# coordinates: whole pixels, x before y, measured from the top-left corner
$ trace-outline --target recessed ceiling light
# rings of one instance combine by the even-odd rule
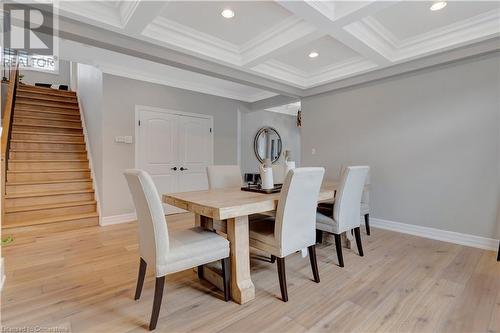
[[[443,9],[445,6],[446,8],[447,2],[445,1],[437,1],[432,4],[430,8],[431,11],[437,11]]]
[[[311,58],[315,58],[319,56],[319,53],[315,51],[313,51],[307,55]]]
[[[233,18],[235,15],[234,11],[230,9],[224,9],[221,13],[221,15],[225,18],[230,19],[228,18]]]

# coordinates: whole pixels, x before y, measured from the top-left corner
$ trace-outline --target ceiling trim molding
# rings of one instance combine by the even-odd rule
[[[102,27],[110,28],[111,27],[121,29],[123,28],[122,18],[117,8],[112,8],[97,1],[91,1],[83,3],[68,1],[59,1],[54,3],[60,15],[63,14],[63,15],[77,20],[83,18]]]
[[[306,82],[306,86],[311,88],[319,85],[328,83],[337,80],[344,78],[351,75],[358,75],[366,72],[374,68],[378,67],[378,65],[369,60],[367,60],[362,57],[357,57],[355,58],[349,59],[343,62],[335,64],[317,71],[309,77],[309,78]]]
[[[136,10],[141,0],[127,0],[129,1],[124,1],[119,4],[119,11],[121,18],[122,26],[124,27],[126,26]]]
[[[240,48],[243,66],[252,67],[257,64],[266,60],[273,56],[284,53],[289,49],[321,37],[324,34],[319,34],[316,28],[297,17],[292,16],[277,24],[273,27],[244,44]]]
[[[143,30],[142,35],[153,39],[159,41],[163,44],[175,47],[182,50],[187,50],[211,58],[216,58],[235,65],[241,65],[241,57],[238,46],[208,34],[204,33],[170,20],[164,18],[158,17]]]
[[[458,47],[468,43],[475,42],[500,35],[500,11],[493,10],[464,20],[406,39],[400,40],[380,22],[372,16],[365,18],[358,22],[353,23],[345,27],[344,29],[363,42],[380,53],[393,62],[398,62],[418,57],[424,55],[443,51],[453,47]]]
[[[323,67],[311,73],[308,73],[300,70],[295,67],[276,60],[271,60],[254,68],[257,71],[272,78],[281,80],[285,82],[293,81],[299,87],[305,89],[310,88],[344,78],[345,77],[351,75],[364,73],[378,66],[378,65],[360,56],[358,56],[329,66]]]

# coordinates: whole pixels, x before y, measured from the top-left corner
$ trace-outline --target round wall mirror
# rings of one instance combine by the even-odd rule
[[[277,162],[281,154],[282,150],[282,143],[281,138],[279,134],[274,128],[270,127],[262,127],[255,136],[254,141],[254,151],[257,158],[261,163],[268,157],[273,163]]]

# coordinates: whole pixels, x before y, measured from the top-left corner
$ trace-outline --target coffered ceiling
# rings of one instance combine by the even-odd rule
[[[206,1],[201,2],[185,1],[135,1],[114,1],[60,2],[59,7],[61,15],[133,37],[160,46],[301,89],[307,89],[447,51],[500,36],[500,18],[499,1],[448,1],[446,7],[437,11],[430,11],[432,1],[263,1],[246,2]],[[225,9],[230,9],[235,13],[233,18],[224,18],[220,13]],[[319,55],[314,58],[309,57],[310,52],[315,52]]]

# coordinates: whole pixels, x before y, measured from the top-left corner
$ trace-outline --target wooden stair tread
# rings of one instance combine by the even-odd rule
[[[64,195],[74,194],[85,193],[92,193],[95,191],[92,189],[81,189],[83,190],[79,190],[51,191],[42,192],[30,193],[7,194],[5,197],[7,199],[13,199],[21,198],[38,197],[45,196]]]
[[[71,129],[79,130],[83,130],[84,129],[80,126],[81,127],[76,127],[57,125],[39,124],[29,124],[19,123],[15,122],[15,120],[14,118],[13,126],[24,126],[37,127],[52,128]]]
[[[11,144],[12,142],[23,143],[39,143],[58,144],[70,144],[81,145],[85,145],[85,142],[80,142],[64,141],[60,141],[40,140],[33,140],[15,139],[11,139]]]
[[[78,104],[76,97],[70,96],[62,96],[48,95],[38,94],[38,96],[29,95],[33,93],[23,91],[16,94],[16,98],[21,99],[32,99],[45,101],[65,103]],[[66,98],[66,100],[60,100],[55,98]]]
[[[41,153],[57,153],[55,154],[62,153],[86,153],[86,150],[52,150],[32,149],[26,149],[10,148],[10,152],[14,152]]]
[[[30,170],[8,170],[7,172],[12,174],[13,173],[17,174],[28,173],[43,173],[62,172],[90,172],[90,168],[85,168],[83,169],[58,169]]]
[[[76,96],[76,92],[72,91],[55,89],[50,88],[31,85],[26,84],[20,85],[19,86],[17,90],[17,91],[38,92],[38,93],[47,94],[67,95],[72,95]]]
[[[53,217],[34,220],[15,222],[5,223],[2,226],[3,229],[13,228],[16,227],[29,226],[43,224],[47,224],[57,222],[62,222],[74,220],[78,220],[88,218],[97,218],[98,214],[97,211],[92,213],[87,213],[68,215]]]
[[[96,200],[93,200],[89,201],[82,201],[68,202],[52,204],[35,205],[15,207],[6,207],[5,209],[7,214],[11,213],[29,211],[40,210],[60,208],[80,206],[96,204]]]
[[[63,109],[67,109],[78,110],[78,105],[59,105],[52,103],[43,103],[24,100],[23,100],[21,101],[16,101],[16,105],[19,103],[26,105],[32,105],[38,107],[50,107]]]
[[[28,119],[47,120],[53,121],[70,122],[74,122],[79,123],[82,121],[79,119],[58,119],[42,117],[34,116],[14,115],[14,121],[17,119]]]
[[[48,160],[43,159],[41,160],[37,160],[27,159],[29,160],[24,159],[10,160],[9,158],[9,163],[13,162],[20,163],[30,163],[49,162],[83,162],[87,161],[88,163],[88,160],[74,159],[70,159],[62,160],[64,159],[58,160],[52,160],[46,159]]]
[[[55,114],[66,115],[75,116],[79,116],[81,115],[77,112],[66,111],[50,110],[38,110],[28,109],[21,106],[15,106],[15,111],[33,112],[44,113]]]
[[[90,182],[93,180],[90,178],[87,178],[83,179],[78,179],[58,180],[37,180],[33,181],[13,182],[7,182],[6,184],[7,186],[26,185],[48,184],[63,183],[85,182]]]
[[[13,134],[20,134],[39,135],[46,135],[61,136],[65,136],[82,137],[83,139],[83,134],[75,133],[68,133],[48,132],[42,132],[24,131],[14,130],[10,133]]]

